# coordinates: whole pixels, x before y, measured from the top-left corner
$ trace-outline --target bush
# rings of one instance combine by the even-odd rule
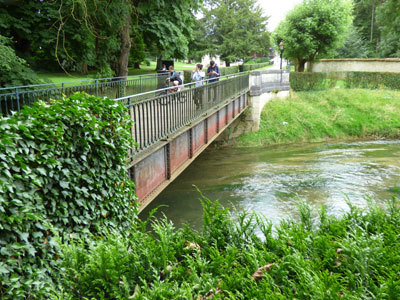
[[[291,72],[289,80],[291,89],[295,91],[321,90],[334,87],[336,84],[336,77],[332,75],[330,77],[328,73],[322,73],[300,72]]]
[[[140,230],[141,225],[128,236],[113,235],[106,239],[98,239],[89,245],[81,244],[65,247],[63,253],[63,270],[61,277],[66,299],[284,299],[338,299],[342,297],[349,299],[397,299],[400,291],[398,278],[400,245],[398,238],[400,231],[400,201],[395,199],[385,205],[380,202],[379,207],[359,208],[353,207],[341,218],[329,215],[322,208],[319,215],[304,203],[299,203],[298,222],[292,220],[284,221],[275,228],[266,220],[253,214],[243,213],[233,216],[216,202],[203,199],[203,230],[199,234],[188,227],[176,229],[167,221],[155,221],[152,225],[153,232]]]
[[[229,75],[230,74],[234,74],[239,72],[239,66],[232,66],[230,67],[225,67],[221,68],[221,76]]]
[[[321,90],[331,88],[335,86],[338,80],[344,81],[344,86],[348,88],[387,89],[385,88],[397,90],[400,89],[400,73],[380,72],[334,72],[330,73],[318,72],[314,73],[306,72],[292,72],[290,75],[290,86],[294,91],[298,91]]]
[[[234,74],[239,72],[239,66],[233,66],[229,67],[221,67],[220,70],[221,74],[219,75],[223,76],[231,74]],[[184,73],[184,83],[190,83],[191,81],[191,77],[192,71],[189,71],[185,70]],[[207,72],[207,68],[203,67],[203,70],[206,74]],[[205,80],[206,79],[209,77],[205,76]]]
[[[240,72],[249,71],[262,68],[267,66],[271,64],[270,62],[266,62],[268,63],[263,63],[247,64],[243,64],[239,66]]]
[[[188,83],[192,82],[191,81],[191,79],[192,71],[184,70],[183,72],[183,76],[184,78],[183,79],[185,84]]]
[[[400,73],[378,72],[346,72],[345,81],[345,86],[348,88],[367,88],[371,89],[386,88],[393,89],[397,90],[400,89]]]
[[[40,80],[36,74],[31,70],[26,61],[16,55],[14,49],[10,46],[11,40],[5,37],[0,35],[0,87],[4,87],[25,85],[32,84],[40,82]]]
[[[116,230],[123,231],[129,228],[136,212],[133,182],[129,180],[125,165],[125,160],[132,145],[130,134],[131,120],[122,104],[109,99],[104,99],[78,92],[69,98],[54,100],[49,103],[37,102],[8,118],[0,119],[0,254],[0,273],[1,277],[0,294],[2,299],[46,298],[54,287],[51,276],[58,277],[56,273],[51,274],[51,269],[58,265],[57,235],[62,243],[77,236],[84,237],[90,234],[101,235],[108,230]]]

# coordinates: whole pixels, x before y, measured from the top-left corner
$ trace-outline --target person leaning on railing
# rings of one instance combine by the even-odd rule
[[[182,80],[178,72],[174,71],[174,67],[173,66],[169,66],[169,78],[166,79],[167,81],[172,83],[172,85],[176,87],[175,90],[178,91],[181,89],[177,87],[180,85],[182,85]]]

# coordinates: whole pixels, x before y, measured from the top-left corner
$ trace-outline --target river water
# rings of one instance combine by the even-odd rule
[[[324,204],[328,213],[338,215],[348,210],[347,201],[361,207],[367,205],[367,200],[372,199],[378,203],[390,198],[394,194],[400,194],[400,141],[372,141],[291,145],[257,148],[242,148],[238,149],[228,148],[216,149],[211,146],[203,153],[164,191],[140,214],[145,219],[150,210],[160,205],[167,205],[158,209],[156,216],[166,215],[178,228],[188,221],[192,227],[199,229],[202,223],[202,209],[199,199],[199,194],[193,186],[197,186],[203,194],[212,200],[219,200],[222,205],[228,207],[233,205],[240,209],[250,210],[265,215],[275,226],[283,219],[295,218],[298,214],[296,203],[301,198],[319,209]]]

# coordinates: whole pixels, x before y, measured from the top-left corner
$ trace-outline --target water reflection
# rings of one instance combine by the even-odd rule
[[[329,214],[340,214],[347,209],[346,199],[353,204],[360,206],[366,205],[366,199],[371,198],[379,201],[390,198],[393,193],[399,193],[400,179],[400,141],[373,141],[367,142],[324,144],[313,144],[243,149],[208,149],[158,197],[153,202],[140,216],[145,217],[153,207],[164,204],[168,206],[160,209],[157,216],[164,214],[178,227],[189,221],[193,227],[200,227],[202,214],[198,193],[192,185],[196,185],[207,197],[213,200],[217,199],[225,206],[234,205],[242,209],[252,210],[267,216],[275,225],[282,219],[292,218],[297,215],[296,198],[304,199],[317,207],[325,205]]]

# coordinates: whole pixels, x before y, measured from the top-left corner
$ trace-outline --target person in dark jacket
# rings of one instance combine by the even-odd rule
[[[209,83],[215,82],[219,80],[220,74],[220,70],[219,68],[213,60],[211,60],[210,63],[210,65],[207,70],[207,74],[205,75],[209,76],[210,79],[212,78],[216,78],[215,79],[209,80]]]
[[[169,78],[167,78],[167,81],[171,82],[173,85],[174,86],[182,85],[182,79],[180,77],[179,73],[175,71],[173,66],[169,66]]]

